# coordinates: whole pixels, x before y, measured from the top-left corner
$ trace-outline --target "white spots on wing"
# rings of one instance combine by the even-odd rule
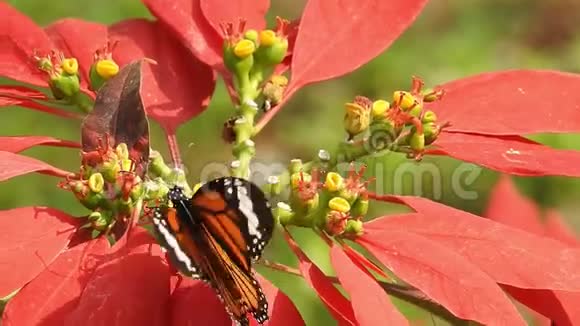
[[[172,251],[179,262],[183,263],[188,271],[196,275],[197,270],[193,264],[192,261],[186,253],[182,251],[177,240],[174,236],[169,229],[165,220],[160,218],[159,214],[157,212],[153,220],[153,221],[156,228]]]
[[[242,213],[246,216],[247,220],[248,231],[250,235],[255,236],[261,239],[261,233],[258,229],[259,223],[259,219],[254,210],[253,203],[251,199],[248,194],[246,187],[236,185],[238,192],[239,208]]]

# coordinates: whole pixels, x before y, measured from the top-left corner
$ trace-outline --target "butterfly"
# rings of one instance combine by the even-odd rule
[[[246,180],[233,177],[222,177],[206,183],[190,198],[184,194],[183,189],[179,187],[172,187],[167,196],[173,207],[156,207],[153,216],[153,224],[161,245],[166,249],[171,260],[175,267],[184,274],[208,282],[218,294],[231,318],[241,326],[249,325],[247,314],[250,313],[258,323],[263,324],[268,318],[268,303],[259,284],[253,275],[251,264],[260,258],[263,250],[271,238],[274,225],[274,220],[269,202],[259,187]]]

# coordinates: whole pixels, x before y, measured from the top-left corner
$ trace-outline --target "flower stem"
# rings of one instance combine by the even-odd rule
[[[239,163],[232,168],[232,176],[248,179],[250,176],[250,163],[255,154],[255,146],[251,138],[253,134],[254,122],[258,109],[257,105],[252,98],[255,91],[251,90],[242,89],[240,93],[242,94],[242,100],[239,108],[241,116],[236,122],[234,129],[236,136],[235,144],[233,150],[233,155]]]

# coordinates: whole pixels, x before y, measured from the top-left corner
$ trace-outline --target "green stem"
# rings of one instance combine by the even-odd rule
[[[69,102],[74,105],[75,105],[83,112],[88,114],[92,111],[94,106],[94,102],[90,97],[80,91],[73,96],[69,98]]]

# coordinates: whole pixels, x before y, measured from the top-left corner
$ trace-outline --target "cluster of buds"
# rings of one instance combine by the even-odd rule
[[[291,191],[288,202],[279,204],[275,209],[275,213],[282,225],[295,225],[307,227],[313,227],[324,231],[331,236],[357,236],[363,234],[363,225],[362,220],[367,214],[369,203],[366,193],[370,180],[363,180],[364,165],[357,171],[353,165],[345,178],[336,172],[323,173],[319,170],[313,168],[310,173],[300,170],[294,170],[290,177]],[[297,159],[292,163],[296,165]]]
[[[55,99],[60,100],[64,100],[68,103],[74,104],[79,100],[77,96],[81,93],[81,81],[79,73],[79,64],[77,59],[73,57],[67,58],[61,51],[53,51],[49,54],[43,56],[36,54],[32,56],[39,70],[45,72],[48,76],[48,84]],[[117,43],[108,44],[94,53],[94,60],[89,71],[89,85],[92,91],[96,91],[103,85],[105,81],[115,76],[119,71],[119,67],[112,57],[112,52]]]
[[[438,100],[444,95],[443,90],[422,90],[423,82],[417,78],[413,78],[412,91],[394,91],[392,102],[380,99],[375,101],[359,96],[352,102],[345,105],[346,111],[344,118],[344,126],[348,136],[348,140],[352,141],[356,136],[371,132],[371,137],[366,138],[371,139],[373,133],[387,136],[380,140],[389,144],[381,144],[380,148],[371,145],[371,150],[381,150],[387,147],[393,150],[399,150],[408,153],[409,157],[420,160],[426,146],[433,143],[446,124],[441,125],[437,123],[437,116],[433,111],[425,110],[424,104]]]
[[[283,61],[288,51],[288,44],[287,31],[289,22],[278,17],[277,20],[277,27],[273,30],[267,29],[259,31],[251,29],[245,31],[245,22],[241,21],[235,29],[233,23],[221,26],[225,37],[223,52],[224,62],[229,71],[233,74],[237,89],[239,94],[243,100],[254,100],[260,95],[262,83],[273,71],[275,66]],[[284,87],[285,83],[275,80],[270,86]],[[275,95],[275,91],[271,90],[267,92]]]
[[[69,178],[60,184],[61,188],[69,190],[74,194],[81,204],[92,211],[89,215],[85,228],[92,228],[94,238],[103,232],[107,233],[116,225],[125,226],[129,223],[134,211],[146,194],[146,187],[141,176],[135,173],[135,163],[130,158],[127,144],[121,143],[113,148],[105,137],[96,150],[82,153],[82,165],[80,174],[75,178]]]

